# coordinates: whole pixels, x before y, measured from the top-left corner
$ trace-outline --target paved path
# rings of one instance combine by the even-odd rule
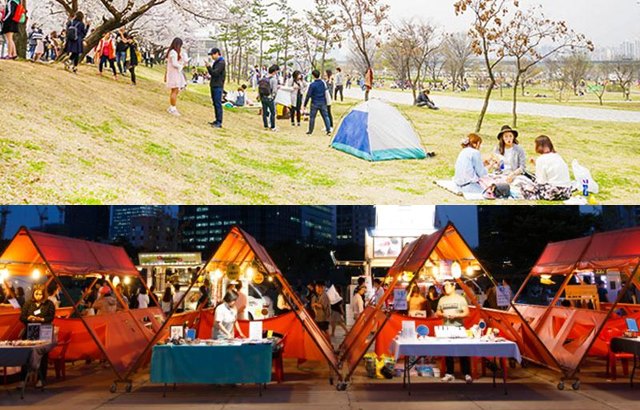
[[[518,115],[531,115],[558,118],[571,118],[588,120],[633,123],[640,123],[640,112],[582,107],[578,107],[550,104],[528,103],[518,103]],[[460,110],[480,112],[484,100],[473,98],[467,98],[446,96],[435,93],[431,97],[439,107]],[[394,91],[374,90],[369,95],[374,98],[379,98],[394,103],[412,105],[412,94]],[[496,114],[510,114],[512,110],[511,101],[490,100],[488,112]],[[345,91],[345,96],[358,99],[363,98],[363,93],[358,89],[353,88]]]

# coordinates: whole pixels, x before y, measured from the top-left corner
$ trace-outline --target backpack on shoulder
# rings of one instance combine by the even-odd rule
[[[272,90],[271,89],[270,81],[268,77],[264,77],[259,80],[258,84],[258,88],[259,96],[262,98],[269,98],[271,95]]]
[[[67,36],[67,40],[72,41],[77,41],[78,39],[78,29],[77,25],[72,22],[67,26],[67,33],[66,31]]]

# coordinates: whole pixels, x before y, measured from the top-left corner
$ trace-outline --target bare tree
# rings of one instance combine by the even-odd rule
[[[558,101],[561,102],[563,101],[563,94],[566,88],[570,87],[570,77],[567,69],[567,65],[560,59],[558,60],[548,60],[545,64],[547,68],[546,72],[548,76],[548,80],[553,84],[558,92]]]
[[[603,106],[603,98],[607,90],[607,86],[609,85],[609,76],[612,70],[609,63],[605,63],[599,65],[595,70],[593,84],[589,85],[588,90],[595,95],[598,99],[601,106]]]
[[[331,3],[336,5],[338,9],[338,19],[343,32],[347,32],[352,43],[351,49],[359,54],[356,58],[359,62],[365,64],[356,64],[366,66],[365,71],[373,67],[372,61],[375,53],[375,49],[380,46],[381,36],[389,29],[385,23],[388,13],[389,6],[385,4],[380,0],[330,0]]]
[[[493,90],[496,84],[494,72],[495,67],[502,62],[506,54],[500,39],[506,33],[506,25],[504,21],[509,13],[509,5],[519,6],[518,0],[457,0],[454,5],[455,15],[461,15],[469,12],[473,14],[474,19],[469,34],[472,40],[471,48],[476,55],[482,56],[487,74],[489,78],[489,83],[485,93],[484,101],[476,127],[476,132],[480,132]]]
[[[328,0],[314,0],[314,7],[310,10],[305,11],[311,35],[318,40],[320,48],[320,71],[324,72],[328,52],[338,43],[341,41],[342,28],[340,27],[335,5]]]
[[[569,77],[570,84],[572,87],[574,95],[578,96],[578,91],[580,84],[584,81],[591,66],[591,62],[589,56],[583,52],[574,52],[566,57],[563,62],[568,67],[566,67]]]
[[[417,95],[417,89],[419,86],[426,67],[427,59],[440,47],[441,39],[434,26],[429,23],[413,20],[403,20],[400,24],[392,33],[391,38],[395,48],[398,48],[401,54],[398,58],[406,65],[406,73],[410,81],[414,100],[415,102]]]
[[[636,76],[639,63],[634,61],[625,61],[621,58],[617,58],[615,63],[612,66],[612,72],[616,80],[616,82],[622,90],[624,101],[630,101],[631,86]]]
[[[447,35],[443,43],[443,53],[445,60],[444,67],[452,81],[452,87],[454,91],[458,85],[462,85],[466,77],[466,71],[474,52],[471,46],[471,39],[464,33],[455,33]]]
[[[579,34],[569,28],[565,21],[553,21],[545,17],[540,7],[534,7],[525,11],[517,10],[511,18],[499,40],[506,54],[515,59],[516,70],[513,88],[512,109],[513,127],[517,127],[517,106],[518,88],[522,75],[530,69],[551,56],[566,49],[574,50],[579,49],[593,50],[593,44],[583,34]]]

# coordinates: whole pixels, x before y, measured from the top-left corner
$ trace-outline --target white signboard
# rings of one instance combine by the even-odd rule
[[[394,310],[407,310],[408,308],[407,295],[407,291],[404,289],[394,289]]]
[[[249,339],[252,340],[261,340],[262,338],[263,329],[262,322],[260,321],[251,321],[249,324]]]

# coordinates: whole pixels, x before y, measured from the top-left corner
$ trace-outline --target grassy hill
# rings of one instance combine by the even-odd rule
[[[433,185],[433,180],[452,176],[461,137],[474,128],[476,113],[444,111],[434,112],[411,107],[399,107],[416,128],[427,150],[438,152],[435,158],[419,161],[397,161],[372,164],[329,148],[331,138],[323,135],[321,119],[313,136],[305,136],[306,126],[292,128],[286,119],[278,122],[279,132],[264,131],[256,109],[233,112],[225,111],[225,128],[218,130],[208,126],[213,114],[207,86],[190,86],[179,98],[180,118],[167,115],[168,94],[162,83],[162,71],[140,68],[139,86],[132,87],[127,78],[98,77],[96,68],[83,66],[77,76],[64,71],[61,66],[8,61],[0,61],[0,119],[0,169],[4,182],[0,187],[1,203],[60,203],[83,204],[114,203],[226,203],[324,203],[452,203],[465,201]],[[591,169],[603,189],[597,200],[604,202],[638,203],[640,199],[639,129],[637,125],[541,118],[523,116],[520,123],[521,142],[530,156],[534,137],[543,133],[551,136],[559,151],[569,163],[574,157]],[[508,115],[489,115],[485,127],[487,133],[482,152],[489,152],[495,142],[495,133],[503,123],[509,123]],[[333,107],[335,122],[357,101],[346,101]]]

